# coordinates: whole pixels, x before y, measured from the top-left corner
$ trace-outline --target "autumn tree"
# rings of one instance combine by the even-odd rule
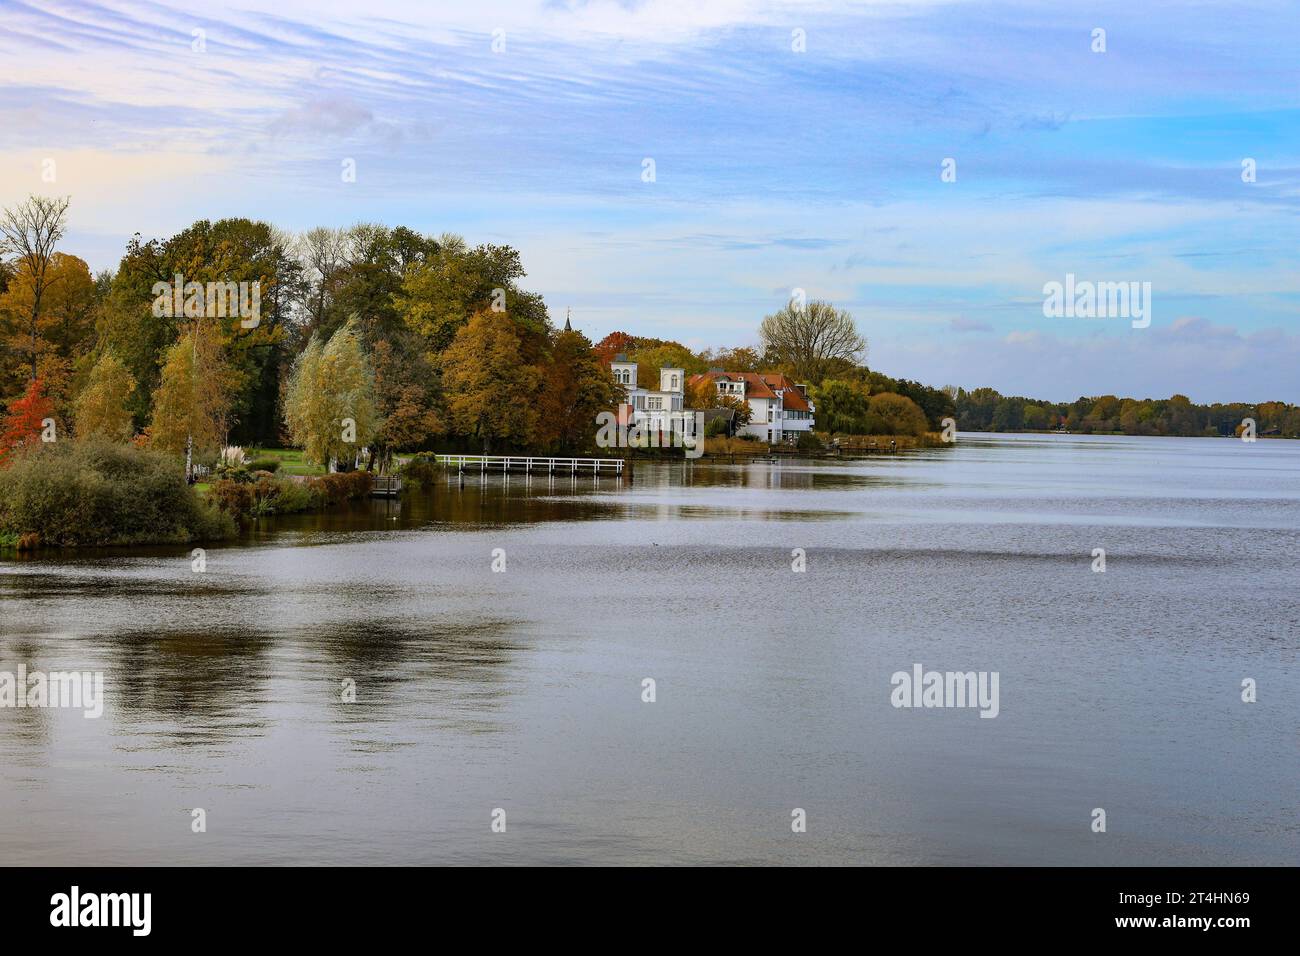
[[[382,424],[374,401],[374,374],[363,347],[357,319],[351,319],[323,344],[316,335],[296,360],[287,383],[285,399],[285,419],[294,442],[302,447],[307,460],[324,465],[336,461],[343,467],[351,464],[362,447],[372,441]]]
[[[23,397],[11,403],[6,416],[0,427],[0,465],[4,464],[16,450],[40,442],[53,422],[53,404],[44,393],[44,382],[39,377],[31,381]]]
[[[716,368],[731,372],[757,372],[762,370],[764,366],[762,355],[756,350],[750,347],[740,347],[730,348],[724,347],[700,352],[699,359],[709,368]]]
[[[187,473],[194,455],[208,456],[217,452],[225,442],[229,427],[229,416],[232,405],[231,394],[240,377],[226,363],[215,334],[201,323],[195,323],[191,331],[169,348],[166,354],[148,433],[150,445],[161,450],[186,457]]]
[[[797,381],[818,384],[834,372],[843,370],[861,362],[866,354],[866,341],[858,334],[853,318],[846,310],[838,309],[828,302],[815,300],[804,304],[790,302],[782,309],[764,318],[759,331],[766,363],[783,368]]]
[[[95,318],[99,293],[86,262],[75,256],[55,251],[48,264],[34,340],[31,335],[30,317],[37,292],[37,282],[25,260],[19,262],[5,291],[0,294],[0,336],[10,355],[23,359],[22,365],[9,364],[4,369],[0,389],[10,394],[26,387],[33,357],[48,394],[61,416],[70,410],[73,372],[77,362],[89,349],[93,341]]]
[[[474,312],[487,310],[499,315],[508,313],[515,323],[524,362],[537,362],[547,345],[548,321],[545,306],[540,297],[520,289],[516,281],[525,275],[518,251],[509,246],[486,244],[470,248],[460,236],[445,234],[436,240],[430,254],[407,268],[396,304],[409,328],[421,337],[430,355],[446,350]]]
[[[917,436],[923,435],[927,431],[928,423],[925,415],[918,405],[909,398],[893,393],[882,393],[869,398],[866,422],[868,434],[906,435]]]
[[[346,263],[348,242],[346,230],[324,227],[309,229],[295,240],[293,250],[303,265],[303,283],[301,287],[304,309],[307,315],[306,328],[312,333],[319,330],[324,324],[327,308],[332,303],[332,290],[337,275]]]
[[[534,439],[538,423],[537,395],[541,378],[536,367],[520,361],[520,337],[513,322],[506,314],[484,310],[474,314],[466,325],[460,329],[442,357],[444,387],[449,418],[454,431],[480,441],[486,453],[494,441],[512,445],[526,445]]]
[[[384,338],[376,343],[373,352],[375,379],[375,397],[382,423],[375,437],[373,461],[386,462],[395,450],[418,448],[443,431],[443,424],[436,407],[433,370],[410,341],[400,338],[398,348]]]
[[[620,387],[615,384],[609,372],[593,349],[590,340],[578,331],[561,331],[555,335],[549,362],[545,368],[545,385],[539,400],[540,416],[536,444],[566,450],[581,450],[591,447],[597,430],[597,417],[601,412],[612,411],[622,397]]]
[[[0,212],[0,249],[16,256],[19,271],[27,277],[30,293],[26,325],[29,338],[29,360],[32,381],[38,377],[38,357],[39,321],[45,294],[55,279],[50,270],[56,246],[66,232],[66,214],[70,199],[31,196],[28,200]]]
[[[111,352],[105,352],[94,365],[86,385],[76,401],[76,431],[78,439],[96,435],[103,436],[115,441],[128,441],[134,432],[133,417],[127,404],[136,386],[136,382],[124,363]]]
[[[614,361],[619,354],[628,354],[633,351],[638,340],[626,332],[615,331],[608,334],[598,343],[593,347],[599,359],[607,366]]]

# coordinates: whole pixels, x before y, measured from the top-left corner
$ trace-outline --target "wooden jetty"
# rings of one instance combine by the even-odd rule
[[[372,481],[371,497],[399,497],[401,492],[402,480],[400,476],[392,475],[374,475]]]
[[[527,474],[579,474],[630,476],[630,467],[625,470],[626,460],[619,458],[584,458],[521,456],[497,456],[448,454],[435,456],[436,461],[445,468],[456,468],[458,473],[477,470],[482,474],[520,472]]]

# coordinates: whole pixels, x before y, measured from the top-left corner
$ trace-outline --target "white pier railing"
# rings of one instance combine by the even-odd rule
[[[625,463],[624,459],[578,458],[527,456],[497,456],[448,454],[435,456],[437,462],[444,467],[455,468],[459,472],[478,469],[479,473],[520,471],[527,473],[540,473],[553,474],[557,472],[576,474],[588,473],[595,475],[606,474],[623,475]]]

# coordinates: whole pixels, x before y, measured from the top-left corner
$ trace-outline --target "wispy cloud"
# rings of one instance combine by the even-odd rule
[[[940,356],[974,347],[997,356],[1005,390],[1026,392],[1037,371],[1017,365],[1035,334],[1107,391],[1137,391],[1153,362],[1106,362],[1097,341],[1142,350],[1170,335],[1213,340],[1216,328],[1235,328],[1249,350],[1252,334],[1296,327],[1300,133],[1293,53],[1276,38],[1298,32],[1300,15],[1292,2],[1256,2],[1239,17],[1193,2],[1154,6],[1111,0],[1078,8],[1023,2],[770,2],[766,0],[419,3],[285,0],[256,13],[245,3],[1,1],[0,58],[10,79],[0,90],[0,203],[33,191],[73,193],[73,242],[108,266],[131,232],[171,234],[200,216],[257,215],[292,228],[375,219],[519,245],[535,288],[597,332],[619,327],[707,342],[751,341],[758,321],[797,286],[854,310],[872,341],[873,361],[916,377],[968,382]],[[1146,340],[1043,322],[1041,283],[1070,271],[1097,279],[1152,281],[1157,319]],[[1213,352],[1185,348],[1182,368],[1208,398],[1243,398]],[[1093,28],[1107,30],[1107,52],[1091,52]],[[40,179],[45,158],[58,161],[57,183]],[[343,160],[356,163],[356,183],[341,182]],[[955,160],[956,182],[940,180],[943,160]],[[643,182],[644,160],[654,160],[654,182]],[[1171,325],[1192,314],[1209,326]]]

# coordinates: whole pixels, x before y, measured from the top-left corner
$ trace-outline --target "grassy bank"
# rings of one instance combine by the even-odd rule
[[[709,437],[704,440],[704,458],[760,457],[779,456],[819,458],[846,455],[885,453],[948,446],[939,433],[930,432],[922,435],[872,435],[862,436],[817,434],[824,444],[819,448],[794,448],[786,445],[770,446],[762,442],[723,437]],[[829,443],[836,439],[839,443],[838,447]]]

